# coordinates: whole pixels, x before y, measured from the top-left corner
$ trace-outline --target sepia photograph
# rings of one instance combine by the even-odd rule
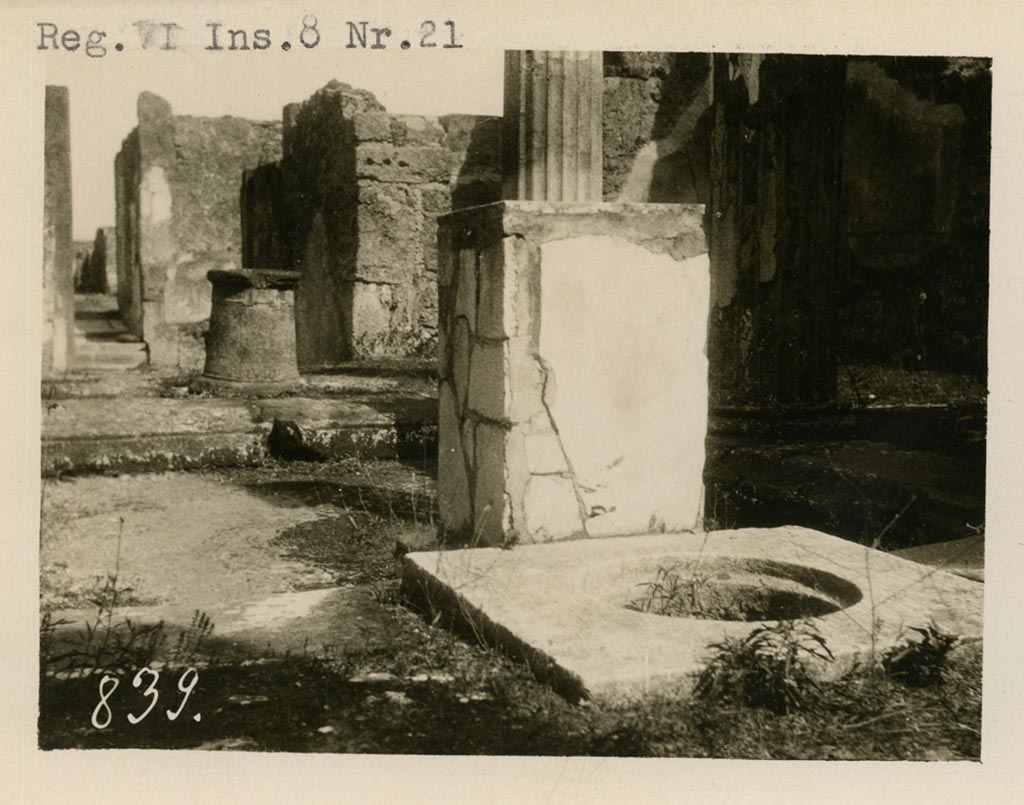
[[[993,51],[732,46],[638,49],[629,37],[593,36],[591,50],[474,46],[476,17],[304,9],[236,15],[216,5],[163,15],[40,12],[19,32],[35,65],[30,136],[34,264],[22,270],[42,306],[37,365],[38,481],[26,508],[38,510],[38,594],[24,612],[39,653],[32,752],[90,763],[95,750],[166,750],[137,757],[330,755],[830,761],[960,761],[959,769],[981,769],[993,706],[985,560],[990,466],[990,278],[994,159]]]

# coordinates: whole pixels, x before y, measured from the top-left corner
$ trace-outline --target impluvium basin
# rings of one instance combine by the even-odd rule
[[[637,612],[677,617],[733,621],[765,621],[803,619],[828,615],[856,604],[864,595],[858,586],[835,574],[807,566],[771,560],[738,557],[714,556],[681,559],[671,555],[639,563],[639,569],[627,562],[623,569],[648,571],[649,580],[635,582],[636,593],[625,606]]]
[[[982,584],[799,526],[695,533],[657,534],[518,546],[414,553],[406,556],[402,583],[406,593],[525,661],[568,698],[630,698],[668,687],[685,694],[709,656],[708,645],[728,637],[743,637],[760,623],[792,619],[811,619],[837,658],[835,663],[816,669],[822,676],[842,672],[855,657],[882,652],[907,637],[909,627],[935,622],[942,629],[970,639],[982,636]]]

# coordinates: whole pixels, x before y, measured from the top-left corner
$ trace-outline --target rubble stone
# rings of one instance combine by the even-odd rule
[[[353,359],[419,357],[436,348],[438,307],[437,288],[445,286],[450,267],[438,267],[436,218],[464,202],[455,198],[465,190],[476,204],[498,199],[501,175],[481,169],[481,160],[496,166],[501,132],[491,119],[467,116],[439,118],[391,114],[369,93],[334,80],[303,103],[285,108],[285,153],[280,163],[249,176],[242,200],[247,234],[246,255],[253,265],[296,270],[304,276],[296,295],[297,344],[302,371],[325,369]]]

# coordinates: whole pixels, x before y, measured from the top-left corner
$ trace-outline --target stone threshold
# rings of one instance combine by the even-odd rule
[[[382,393],[359,400],[293,397],[247,400],[242,399],[137,397],[117,400],[99,397],[42,401],[42,475],[142,472],[233,466],[251,466],[272,458],[314,460],[345,458],[397,458],[432,453],[435,449],[436,404],[430,398]]]

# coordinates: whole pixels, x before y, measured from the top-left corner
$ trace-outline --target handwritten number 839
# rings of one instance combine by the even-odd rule
[[[132,680],[132,686],[137,689],[143,688],[142,695],[149,698],[149,704],[140,715],[129,713],[126,719],[133,725],[137,724],[147,717],[157,704],[159,697],[157,686],[160,676],[159,671],[144,666],[137,672]],[[96,729],[101,730],[110,726],[113,715],[108,702],[120,683],[120,679],[105,674],[99,682],[100,699],[92,714],[91,723]],[[177,688],[184,695],[176,709],[165,711],[169,721],[175,721],[183,711],[200,677],[195,668],[188,667],[178,679]],[[200,720],[197,713],[194,720]]]

